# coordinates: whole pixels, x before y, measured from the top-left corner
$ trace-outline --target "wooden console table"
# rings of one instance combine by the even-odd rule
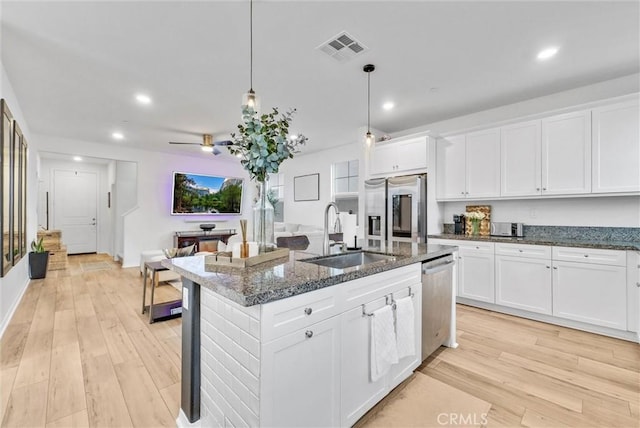
[[[230,237],[236,234],[236,229],[224,229],[214,230],[216,229],[209,231],[194,231],[176,232],[174,236],[174,247],[179,248],[190,246],[195,244],[195,252],[199,251],[199,242],[205,241],[220,240],[226,244]]]

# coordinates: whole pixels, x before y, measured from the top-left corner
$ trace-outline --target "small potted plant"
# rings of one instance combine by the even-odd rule
[[[38,241],[34,240],[31,243],[31,250],[32,250],[29,254],[29,277],[32,279],[41,279],[46,277],[46,273],[48,264],[49,252],[44,249],[43,242],[43,236]]]

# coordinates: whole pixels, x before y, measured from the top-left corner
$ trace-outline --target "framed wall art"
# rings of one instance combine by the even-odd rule
[[[0,268],[0,273],[2,277],[8,272],[13,264],[12,252],[11,243],[12,245],[11,202],[12,198],[11,173],[11,152],[13,131],[12,127],[13,123],[13,118],[5,101],[3,98],[0,102],[0,108],[2,119],[0,125],[0,162],[2,169],[0,176],[0,186],[2,189],[2,197],[0,201],[0,228],[2,232],[1,238],[2,258]]]
[[[319,200],[319,173],[312,174],[294,177],[294,201],[315,201]]]

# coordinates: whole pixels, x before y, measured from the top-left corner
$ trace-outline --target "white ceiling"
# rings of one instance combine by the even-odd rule
[[[639,72],[640,35],[639,2],[577,1],[486,2],[482,1],[254,1],[254,87],[265,110],[273,106],[299,109],[292,128],[310,137],[308,151],[348,143],[366,123],[366,76],[361,67],[370,62],[377,66],[371,77],[372,106],[371,127],[390,133],[457,116]],[[201,133],[211,133],[219,139],[229,135],[239,121],[242,94],[249,89],[249,1],[69,1],[1,1],[1,58],[32,132],[102,143],[181,153],[199,153],[198,146],[168,146],[167,141],[201,141]],[[339,63],[314,48],[345,30],[370,49],[347,63]],[[557,56],[548,62],[536,61],[537,51],[551,44],[561,48]],[[145,92],[154,99],[151,106],[136,105],[134,93]],[[125,141],[114,142],[109,136],[115,129],[125,133]],[[396,108],[388,113],[380,107],[387,99],[396,102]]]

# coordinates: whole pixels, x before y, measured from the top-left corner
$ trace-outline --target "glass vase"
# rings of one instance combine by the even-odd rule
[[[274,247],[274,209],[267,198],[267,181],[262,182],[258,182],[259,188],[259,193],[258,200],[253,209],[253,227],[254,241],[257,242],[260,254],[261,253],[268,251]]]
[[[472,218],[471,222],[472,228],[472,235],[478,235],[479,233],[480,220],[473,220]]]

